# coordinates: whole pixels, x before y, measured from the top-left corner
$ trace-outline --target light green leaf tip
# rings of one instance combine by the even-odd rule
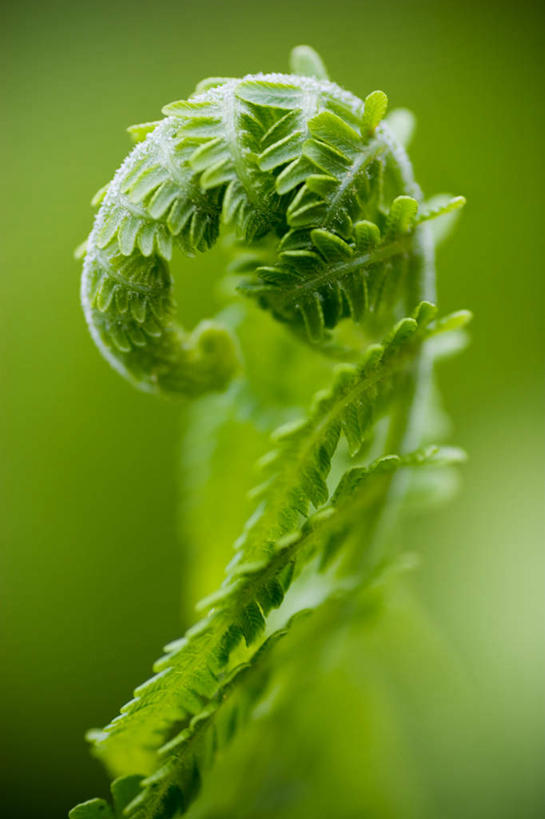
[[[369,133],[373,133],[378,125],[385,116],[388,104],[388,98],[384,92],[377,90],[367,96],[364,103],[364,112],[362,124],[362,128]]]
[[[290,56],[290,69],[292,73],[301,76],[307,76],[322,80],[328,80],[328,73],[323,61],[317,52],[309,46],[305,45],[300,45],[293,49]]]

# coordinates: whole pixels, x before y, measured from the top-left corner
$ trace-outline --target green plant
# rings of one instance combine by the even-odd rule
[[[142,389],[194,398],[230,387],[222,400],[201,397],[192,423],[198,446],[204,418],[217,428],[234,418],[236,430],[227,449],[227,464],[235,461],[250,426],[260,447],[274,424],[287,420],[274,432],[272,450],[261,459],[262,483],[252,494],[254,506],[219,590],[200,603],[204,617],[157,662],[154,675],[103,731],[91,733],[94,752],[118,778],[113,785],[114,810],[99,798],[73,808],[72,819],[119,815],[146,819],[176,816],[186,811],[198,791],[204,771],[262,699],[275,673],[277,647],[286,633],[296,631],[303,612],[330,611],[329,625],[312,638],[320,641],[354,613],[364,596],[398,563],[388,535],[414,469],[443,468],[462,459],[461,451],[429,443],[436,412],[432,381],[434,360],[460,347],[461,330],[470,316],[465,310],[438,320],[435,306],[434,243],[446,233],[463,198],[439,198],[424,205],[403,145],[412,127],[408,111],[386,115],[387,96],[376,90],[363,101],[328,81],[321,59],[306,46],[292,52],[292,74],[253,75],[240,79],[213,78],[200,83],[191,99],[167,105],[164,120],[130,128],[137,145],[112,180],[94,199],[101,206],[85,250],[82,298],[90,330],[111,364]],[[205,320],[190,334],[175,323],[169,260],[175,246],[188,255],[211,248],[221,230],[232,274],[248,276],[237,289],[252,299],[224,309],[221,322]],[[331,370],[330,386],[318,392],[304,418],[294,419],[293,407]],[[288,348],[290,359],[280,366],[277,351]],[[241,356],[248,376],[239,373]]]

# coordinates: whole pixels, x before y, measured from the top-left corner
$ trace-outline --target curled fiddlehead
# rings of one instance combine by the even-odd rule
[[[190,334],[176,324],[168,260],[176,247],[188,256],[210,249],[222,231],[235,234],[232,270],[246,276],[238,287],[300,339],[329,355],[334,334],[341,336],[337,355],[347,359],[335,369],[329,388],[319,391],[304,418],[275,430],[270,451],[260,461],[263,481],[253,494],[256,509],[239,537],[221,589],[200,604],[205,616],[180,640],[168,645],[152,676],[105,729],[91,734],[95,752],[120,779],[113,787],[116,815],[152,819],[183,814],[196,795],[204,771],[260,697],[272,670],[275,644],[295,626],[294,610],[309,608],[305,582],[320,571],[326,578],[314,609],[367,587],[390,560],[384,549],[388,523],[403,497],[408,473],[416,467],[435,467],[461,460],[458,449],[423,446],[433,362],[443,348],[435,344],[438,334],[453,335],[469,318],[464,311],[439,320],[435,306],[434,238],[427,222],[462,206],[462,197],[424,204],[401,140],[409,122],[403,112],[385,120],[387,96],[376,90],[362,101],[329,81],[320,58],[306,46],[292,52],[292,73],[204,80],[190,99],[167,105],[164,120],[131,128],[137,145],[99,198],[100,209],[86,247],[82,291],[86,315],[95,340],[112,364],[142,389],[191,397],[226,387],[237,369],[237,345],[228,329],[206,319]],[[73,819],[115,815],[101,799],[74,808]],[[347,348],[341,333],[347,324],[355,330]],[[283,614],[288,593],[296,598]],[[371,447],[377,457],[365,462]]]
[[[112,180],[95,198],[100,208],[86,246],[81,295],[89,327],[98,346],[113,366],[144,390],[189,396],[225,388],[237,369],[236,345],[228,330],[207,319],[189,334],[175,320],[169,260],[176,249],[188,256],[210,249],[223,229],[232,228],[248,247],[265,235],[274,237],[271,264],[258,266],[241,288],[294,330],[306,333],[313,342],[323,341],[325,332],[348,315],[359,323],[367,314],[375,315],[382,304],[392,309],[399,286],[406,279],[414,230],[423,217],[417,215],[419,193],[404,153],[382,120],[388,103],[382,91],[370,94],[364,102],[327,80],[322,66],[304,49],[294,52],[294,66],[315,76],[271,74],[205,81],[191,98],[165,106],[163,121],[131,128],[138,142]]]

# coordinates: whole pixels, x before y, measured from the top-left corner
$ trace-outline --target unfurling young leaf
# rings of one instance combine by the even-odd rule
[[[239,535],[222,584],[198,604],[202,617],[182,638],[167,645],[151,676],[103,730],[89,732],[94,752],[117,778],[112,784],[113,807],[99,798],[73,808],[70,819],[164,819],[183,815],[196,798],[214,759],[259,711],[274,681],[284,637],[296,639],[302,616],[311,621],[318,611],[338,611],[315,639],[324,641],[396,561],[388,531],[413,471],[443,470],[464,460],[460,450],[429,443],[425,430],[430,413],[434,359],[445,353],[471,316],[465,310],[437,319],[433,249],[452,214],[465,203],[463,197],[423,202],[404,148],[414,124],[408,111],[386,115],[387,95],[375,90],[363,101],[328,80],[322,59],[306,45],[293,50],[290,74],[258,74],[237,78],[213,77],[201,82],[192,97],[166,105],[163,120],[130,127],[135,146],[110,183],[95,196],[98,218],[80,254],[84,259],[82,301],[92,336],[109,363],[142,390],[197,400],[192,444],[200,454],[199,496],[211,496],[211,516],[227,507],[213,499],[231,479],[229,469],[250,427],[260,443],[271,433],[258,464],[257,484],[250,494],[251,516]],[[228,295],[240,302],[187,332],[176,320],[169,261],[177,251],[189,257],[209,250],[222,233],[232,273],[246,276]],[[224,409],[237,434],[216,440]],[[209,540],[221,535],[223,520],[207,529]],[[224,458],[220,476],[210,473],[220,456]],[[207,393],[229,391],[214,403]],[[203,423],[212,411],[214,424]]]

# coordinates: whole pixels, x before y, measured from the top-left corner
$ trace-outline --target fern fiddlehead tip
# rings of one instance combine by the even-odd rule
[[[321,58],[309,46],[297,46],[291,54],[291,75],[249,75],[241,79],[215,78],[200,83],[194,96],[164,107],[165,119],[130,128],[136,145],[109,184],[99,191],[94,201],[99,210],[84,252],[82,299],[87,320],[96,343],[113,366],[143,390],[191,396],[225,388],[236,371],[236,347],[226,329],[201,337],[201,332],[188,333],[175,321],[169,261],[176,247],[188,256],[208,250],[215,242],[223,225],[235,230],[248,244],[265,235],[276,236],[277,248],[271,266],[256,265],[253,279],[241,289],[294,331],[304,330],[314,342],[322,341],[327,330],[349,315],[357,321],[377,307],[380,286],[371,294],[363,273],[384,256],[403,265],[402,254],[396,254],[392,242],[410,227],[411,215],[394,225],[395,214],[385,217],[386,198],[381,191],[398,171],[394,154],[377,129],[385,114],[387,101],[383,92],[373,92],[363,102],[329,81]],[[373,259],[372,234],[378,259]],[[358,217],[367,217],[360,230]]]

